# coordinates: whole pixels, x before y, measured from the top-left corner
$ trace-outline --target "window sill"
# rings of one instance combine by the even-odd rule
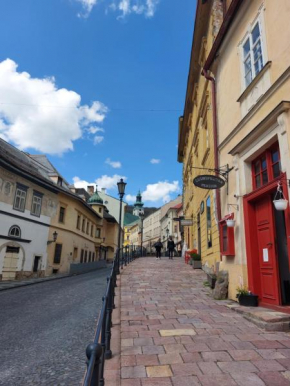
[[[268,68],[270,68],[270,67],[272,63],[271,61],[268,61],[263,67],[261,70],[251,82],[245,89],[237,100],[237,102],[242,102],[245,97],[249,94],[261,78],[264,75]]]

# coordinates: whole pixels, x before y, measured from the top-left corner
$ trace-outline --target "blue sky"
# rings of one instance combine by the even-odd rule
[[[121,176],[127,179],[127,201],[132,200],[140,188],[147,206],[157,206],[181,192],[181,165],[177,163],[177,147],[178,118],[183,112],[195,10],[195,0],[106,0],[0,0],[0,136],[21,149],[34,154],[45,153],[60,172],[71,184],[74,180],[78,186],[94,183],[107,188],[109,194],[116,195],[115,183]]]

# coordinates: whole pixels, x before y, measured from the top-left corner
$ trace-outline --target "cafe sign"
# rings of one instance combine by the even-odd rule
[[[225,181],[223,178],[213,175],[202,175],[195,177],[193,180],[194,185],[200,188],[205,189],[218,189],[224,186],[225,185]]]
[[[183,226],[192,226],[193,224],[193,220],[191,219],[182,219],[180,223],[182,227]]]

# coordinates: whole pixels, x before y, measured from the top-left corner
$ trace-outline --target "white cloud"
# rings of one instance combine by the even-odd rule
[[[150,160],[150,163],[153,164],[159,164],[160,163],[160,159],[154,159],[154,158]]]
[[[73,141],[81,138],[84,130],[89,130],[96,123],[102,123],[106,116],[108,110],[106,106],[100,102],[94,101],[91,106],[85,105],[80,105],[81,99],[80,95],[73,91],[62,88],[57,88],[54,78],[32,78],[30,74],[26,72],[18,72],[16,63],[13,60],[7,59],[0,63],[0,137],[12,142],[22,150],[32,148],[38,151],[51,154],[61,154],[69,150],[73,150]]]
[[[180,191],[179,183],[178,181],[174,181],[170,183],[166,181],[162,181],[164,182],[160,182],[153,184],[148,184],[145,191],[142,194],[142,200],[144,201],[157,202],[161,200],[165,203],[171,200],[171,194],[174,193],[179,193]],[[131,202],[135,202],[136,198],[135,196],[131,195],[126,195],[126,201]]]
[[[157,6],[160,0],[113,0],[109,6],[108,6],[107,10],[111,11],[120,12],[118,19],[122,19],[131,14],[143,15],[147,18],[152,18],[155,14]]]
[[[95,136],[93,141],[94,143],[94,145],[96,145],[100,143],[104,140],[104,137],[102,136]]]
[[[87,130],[90,134],[94,134],[98,132],[104,132],[104,129],[97,127],[91,126],[93,127],[89,127]]]
[[[79,13],[78,16],[80,17],[84,17],[84,18],[88,17],[93,8],[97,3],[97,0],[75,0],[80,3],[81,3],[83,7],[84,13]]]
[[[111,161],[110,157],[109,159],[108,157],[105,162],[105,163],[110,165],[111,167],[116,168],[121,168],[121,166],[122,166],[120,161]]]
[[[84,180],[82,180],[78,177],[77,176],[73,177],[73,181],[76,188],[82,188],[86,189],[88,185],[98,185],[98,188],[105,188],[108,190],[116,190],[117,188],[117,183],[122,177],[125,182],[127,178],[128,177],[117,175],[110,176],[104,175],[99,178],[95,179],[95,181],[93,182],[88,182]]]

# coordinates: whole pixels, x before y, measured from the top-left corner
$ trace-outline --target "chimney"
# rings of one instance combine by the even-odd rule
[[[94,193],[94,186],[92,185],[88,186],[87,187],[87,191],[91,197]]]

